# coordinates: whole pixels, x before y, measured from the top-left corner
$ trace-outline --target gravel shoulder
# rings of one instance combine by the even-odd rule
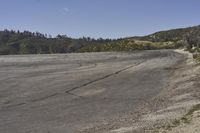
[[[188,53],[189,52],[177,51],[179,52],[184,54],[184,53],[188,55],[188,58],[186,62],[184,67],[180,71],[176,71],[178,76],[178,72],[181,77],[177,80],[175,82],[176,87],[172,87],[176,93],[177,94],[175,98],[172,99],[177,102],[171,105],[171,106],[179,104],[178,105],[180,106],[174,106],[178,109],[172,112],[177,112],[178,115],[177,115],[161,129],[156,131],[163,133],[199,133],[200,131],[200,89],[199,91],[200,85],[200,81],[199,83],[200,77],[200,68],[199,64],[196,63],[192,57],[192,54]]]
[[[176,50],[176,52],[186,55],[186,60],[169,69],[172,69],[170,79],[167,86],[155,97],[148,102],[145,103],[143,107],[140,111],[143,113],[135,123],[132,123],[132,126],[121,127],[118,129],[110,131],[116,133],[200,133],[200,122],[199,124],[200,118],[200,89],[199,91],[200,85],[199,81],[200,79],[200,66],[195,63],[190,53],[180,50]]]

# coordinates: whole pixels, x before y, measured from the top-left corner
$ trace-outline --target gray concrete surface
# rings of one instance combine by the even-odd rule
[[[125,53],[90,53],[68,54],[42,55],[32,55],[0,56],[0,133],[69,133],[78,132],[87,128],[94,127],[107,122],[111,119],[116,119],[131,111],[134,111],[142,103],[154,97],[162,90],[169,78],[170,70],[178,63],[184,60],[184,56],[175,52],[172,50],[156,50],[152,51],[145,51]]]

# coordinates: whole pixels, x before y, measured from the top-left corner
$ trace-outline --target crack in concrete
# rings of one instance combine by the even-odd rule
[[[6,108],[9,108],[21,106],[27,103],[22,103],[24,102],[20,103],[19,103],[6,106]]]
[[[135,67],[143,63],[144,61],[141,62],[127,67],[126,67],[115,72],[104,76],[88,82],[81,85],[73,88],[67,91],[64,92],[67,93],[67,94],[75,96],[81,98],[85,98],[82,96],[80,96],[73,93],[70,93],[73,91],[89,85],[96,82],[103,80],[110,77],[114,75],[116,75],[131,68]],[[60,93],[53,93],[53,94],[46,96],[31,100],[28,102],[35,102],[44,100],[55,96],[59,94]],[[7,108],[16,107],[27,104],[28,103],[26,103],[22,102],[24,103],[13,104],[15,105],[10,105],[6,106]]]
[[[116,75],[131,68],[135,67],[143,63],[144,61],[141,62],[130,66],[129,66],[125,68],[119,70],[115,72],[104,76],[93,80],[83,84],[79,86],[77,86],[69,90],[65,91],[65,93],[69,93],[68,94],[73,91],[81,88],[87,86],[91,84],[105,79],[110,77],[114,75]]]
[[[47,96],[41,97],[40,98],[31,100],[31,102],[35,102],[47,99],[51,97],[53,97],[59,94],[57,93],[52,94]]]

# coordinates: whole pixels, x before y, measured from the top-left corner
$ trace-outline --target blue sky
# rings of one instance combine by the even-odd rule
[[[0,30],[7,29],[22,30],[38,31],[42,33],[52,34],[54,36],[58,34],[65,34],[72,37],[79,38],[77,37],[88,36],[97,38],[101,37],[106,38],[115,38],[132,36],[143,35],[149,34],[157,31],[171,29],[181,27],[185,27],[192,26],[200,24],[200,0],[0,0]]]

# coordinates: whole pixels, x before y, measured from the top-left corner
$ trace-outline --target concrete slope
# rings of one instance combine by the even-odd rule
[[[140,105],[159,94],[169,79],[170,71],[176,64],[185,60],[185,56],[181,54],[177,53],[172,50],[153,50],[151,51],[145,51],[125,53],[91,53],[69,54],[41,55],[28,55],[6,56],[0,56],[0,132],[5,133],[69,133],[85,131],[90,129],[117,119],[130,112],[134,112]]]

